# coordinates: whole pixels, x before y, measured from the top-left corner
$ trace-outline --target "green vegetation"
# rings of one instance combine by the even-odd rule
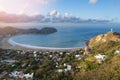
[[[41,29],[40,30],[35,28],[25,29],[13,28],[15,27],[7,26],[9,27],[1,28],[0,29],[0,35],[2,35],[2,37],[11,36],[22,34],[51,34],[57,32],[57,29],[55,28],[49,27],[45,27]]]
[[[10,73],[14,71],[23,71],[23,73],[34,73],[33,80],[120,80],[120,52],[116,54],[115,53],[116,50],[120,51],[120,43],[119,41],[115,41],[111,40],[109,41],[100,43],[100,44],[92,46],[90,51],[92,52],[89,54],[84,54],[86,50],[82,49],[77,50],[57,51],[22,51],[20,50],[0,49],[0,61],[1,59],[0,66],[0,79],[6,79],[10,80],[19,79],[21,78],[14,78],[9,76]],[[94,57],[97,55],[100,54],[100,56],[104,55],[107,57],[103,58],[105,59],[99,58]],[[3,71],[4,73],[6,70],[7,74],[3,75]],[[8,62],[10,61],[14,61],[12,62]],[[33,79],[29,79],[27,80],[31,80]],[[7,61],[8,59],[9,61]]]
[[[75,78],[75,80],[119,80],[120,78],[120,60],[119,62],[120,58],[120,54],[116,55],[114,55],[110,60],[101,65],[97,68],[93,69],[89,71],[81,72],[76,73]]]
[[[18,50],[5,50],[1,49],[0,51],[1,59],[14,59],[18,61],[12,64],[1,63],[0,68],[0,72],[7,71],[8,73],[3,77],[0,79],[10,79],[8,75],[9,74],[13,71],[15,70],[19,71],[23,71],[25,73],[30,73],[34,72],[34,79],[37,80],[37,79],[44,80],[111,80],[116,80],[120,79],[120,59],[120,54],[115,54],[112,52],[111,54],[111,50],[108,50],[106,56],[107,54],[107,57],[103,64],[100,64],[95,61],[94,54],[95,53],[96,55],[98,53],[97,50],[94,49],[93,53],[92,53],[88,55],[81,55],[80,60],[79,58],[75,58],[75,55],[78,54],[77,51],[74,51],[70,54],[66,54],[69,52],[63,52],[63,54],[62,55],[58,54],[61,52],[55,52],[54,55],[59,57],[55,58],[51,58],[48,56],[54,53],[48,54],[43,54],[43,52],[39,51],[35,54],[39,55],[36,57],[40,60],[35,59],[35,58],[32,53],[34,52],[25,52],[25,54],[18,54]],[[71,65],[72,65],[72,70],[70,71],[57,72],[58,69],[64,69],[68,66],[64,66],[63,67],[64,63]],[[60,62],[55,60],[59,58],[61,58]],[[58,67],[56,67],[56,62],[58,62]],[[22,51],[19,52],[22,53]],[[14,66],[11,65],[15,64],[14,65]],[[109,55],[110,54],[112,55]]]
[[[92,47],[93,54],[94,53],[98,53],[96,54],[100,53],[104,53],[108,54],[112,53],[116,50],[119,50],[120,48],[120,42],[108,41],[110,42],[105,42],[96,46]]]

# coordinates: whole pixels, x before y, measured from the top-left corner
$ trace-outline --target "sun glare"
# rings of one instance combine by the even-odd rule
[[[37,6],[37,9],[39,6],[39,8],[44,5],[49,5],[47,4],[51,2],[55,0],[0,0],[0,11],[4,11],[8,13],[14,13],[19,14],[23,14],[27,12],[32,11],[34,12],[34,8],[35,10]]]

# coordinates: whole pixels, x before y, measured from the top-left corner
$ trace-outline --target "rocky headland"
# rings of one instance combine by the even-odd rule
[[[120,33],[116,32],[109,32],[105,34],[101,34],[89,40],[88,45],[90,48],[95,50],[99,52],[104,52],[112,50],[110,51],[112,51],[120,48]]]

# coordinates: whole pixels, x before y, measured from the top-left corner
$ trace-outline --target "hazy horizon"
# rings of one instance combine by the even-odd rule
[[[74,0],[76,1],[70,0],[34,0],[25,0],[27,1],[21,0],[13,0],[9,1],[5,0],[0,0],[0,22],[9,23],[31,23],[29,22],[36,23],[45,23],[43,24],[52,23],[65,23],[63,24],[69,23],[92,24],[103,24],[116,23],[120,23],[120,18],[119,14],[120,12],[120,8],[118,3],[120,3],[120,1],[118,0],[82,0]]]

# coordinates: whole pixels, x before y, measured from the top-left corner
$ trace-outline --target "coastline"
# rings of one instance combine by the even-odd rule
[[[9,36],[5,37],[3,37],[0,43],[0,48],[7,49],[11,49],[22,50],[26,51],[27,50],[44,50],[57,51],[71,50],[78,50],[84,48],[82,47],[67,48],[60,48],[46,47],[33,46],[31,45],[21,44],[16,42],[11,39],[12,36],[7,37]]]
[[[5,49],[12,49],[21,50],[25,50],[25,51],[29,49],[27,48],[26,48],[19,46],[14,46],[9,43],[8,44],[8,40],[13,36],[10,37],[6,36],[8,37],[3,37],[0,42],[0,48]]]

